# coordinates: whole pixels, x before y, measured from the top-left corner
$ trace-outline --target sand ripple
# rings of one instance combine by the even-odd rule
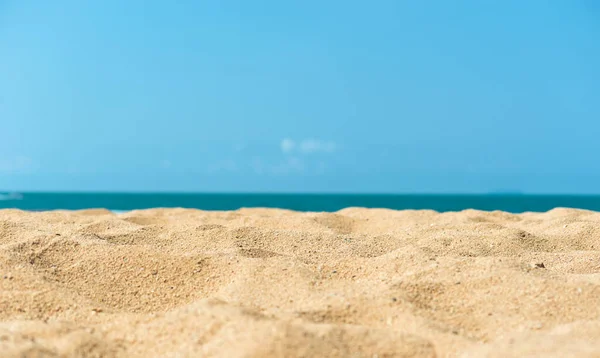
[[[600,357],[600,213],[560,208],[546,213],[513,214],[470,210],[454,213],[348,208],[335,213],[302,213],[270,209],[244,209],[233,212],[209,212],[179,209],[158,209],[116,214],[103,210],[28,213],[16,210],[0,210],[0,350],[2,357],[176,357],[187,356],[260,357],[374,357],[535,357]]]

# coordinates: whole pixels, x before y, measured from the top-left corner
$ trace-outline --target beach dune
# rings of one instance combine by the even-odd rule
[[[226,213],[183,209],[156,209],[116,214],[106,210],[27,212],[16,210],[0,210],[0,356],[10,357],[434,357],[600,357],[600,213],[571,209],[555,209],[549,212],[515,214],[469,210],[447,213],[350,208],[333,213],[305,213],[272,209],[243,209]]]

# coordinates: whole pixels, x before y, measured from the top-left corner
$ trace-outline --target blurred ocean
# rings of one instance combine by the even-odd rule
[[[143,193],[0,193],[0,208],[16,208],[26,210],[39,210],[104,208],[115,211],[124,211],[160,207],[173,207],[194,208],[206,210],[233,210],[244,207],[261,207],[280,208],[304,211],[335,211],[348,207],[358,207],[400,209],[429,209],[442,212],[475,209],[490,211],[499,210],[516,213],[528,211],[545,211],[558,207],[579,208],[600,211],[600,195],[535,195],[513,194],[461,195],[416,194],[400,195],[372,194],[229,194]]]

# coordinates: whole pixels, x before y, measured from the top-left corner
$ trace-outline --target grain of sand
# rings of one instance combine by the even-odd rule
[[[600,213],[560,208],[546,213],[513,214],[470,210],[454,213],[348,208],[335,213],[306,213],[269,209],[244,209],[228,213],[178,209],[157,209],[116,214],[104,210],[39,212],[0,210],[0,357],[314,357],[600,357]]]

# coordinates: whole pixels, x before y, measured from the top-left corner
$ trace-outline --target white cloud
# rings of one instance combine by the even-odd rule
[[[322,152],[330,153],[335,151],[336,147],[335,143],[331,141],[323,141],[315,139],[304,139],[300,144],[300,149],[302,153],[309,154],[313,153]]]
[[[293,140],[288,138],[284,138],[281,142],[280,146],[283,153],[289,154],[297,150],[298,152],[303,154],[324,153],[330,153],[334,152],[337,148],[335,142],[331,141],[326,141],[315,139],[306,139],[302,140],[297,143]]]
[[[281,147],[282,152],[287,153],[291,153],[289,152],[293,151],[296,145],[295,141],[292,140],[288,138],[286,138],[282,140],[280,145]]]

